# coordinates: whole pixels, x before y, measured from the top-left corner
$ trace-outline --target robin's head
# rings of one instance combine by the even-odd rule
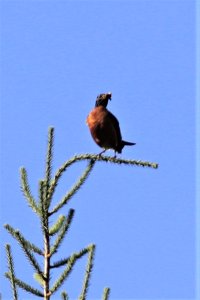
[[[98,95],[96,100],[95,107],[101,106],[106,107],[108,103],[108,100],[111,100],[112,94],[113,93],[104,93],[106,94],[102,94]]]

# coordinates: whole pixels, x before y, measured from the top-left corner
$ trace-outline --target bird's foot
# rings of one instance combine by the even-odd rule
[[[106,149],[105,149],[97,155],[100,157],[101,157],[104,152],[105,154]]]

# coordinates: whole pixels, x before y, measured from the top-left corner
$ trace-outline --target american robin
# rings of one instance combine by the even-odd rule
[[[121,153],[124,146],[129,145],[135,145],[135,143],[129,142],[122,140],[121,132],[120,130],[119,123],[116,117],[110,112],[107,109],[108,100],[111,100],[112,94],[110,93],[107,93],[98,95],[96,100],[95,107],[90,113],[87,118],[86,122],[89,127],[91,134],[94,140],[98,145],[104,149],[100,154],[104,153],[108,149],[113,149],[115,152],[116,157],[116,152]]]

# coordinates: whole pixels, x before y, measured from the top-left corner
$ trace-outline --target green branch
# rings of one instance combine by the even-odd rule
[[[50,292],[51,292],[51,294],[55,293],[60,287],[62,284],[67,278],[71,272],[76,261],[77,260],[74,254],[70,257],[70,258],[66,267],[63,272],[59,278],[54,284]]]
[[[102,300],[108,300],[110,293],[110,289],[109,288],[105,288],[104,291]]]
[[[67,264],[66,267],[60,277],[54,284],[51,290],[51,293],[54,293],[62,284],[67,278],[71,272],[75,263],[79,259],[87,253],[90,253],[90,261],[92,258],[93,260],[94,250],[95,245],[91,244],[93,245],[89,245],[88,247],[81,250],[80,251],[80,252],[72,254],[67,260]],[[86,282],[87,285],[88,279],[88,274],[85,282]],[[87,269],[90,270],[92,266],[90,265],[91,266]],[[55,265],[55,263],[53,267],[57,267]],[[92,248],[93,252],[91,251]],[[92,255],[91,253],[92,252]],[[89,262],[89,259],[88,260]]]
[[[39,297],[44,297],[43,293],[42,293],[38,290],[34,288],[22,281],[16,278],[14,280],[16,285],[17,285],[24,290]],[[5,273],[5,277],[9,279],[10,281],[11,275],[11,274],[7,272]]]
[[[48,209],[46,201],[45,202],[46,198],[45,192],[46,190],[46,181],[42,180],[40,180],[39,183],[39,199],[40,214],[41,218],[40,219],[43,233],[46,234],[46,233],[48,226]]]
[[[10,276],[9,280],[10,280],[12,292],[13,292],[13,299],[16,300],[18,299],[17,290],[15,282],[15,277],[14,266],[11,250],[11,248],[9,244],[7,244],[6,247],[7,258],[8,264],[8,268],[10,272],[9,271]]]
[[[147,167],[154,168],[154,169],[158,168],[158,164],[146,161],[136,160],[127,160],[113,157],[96,155],[88,154],[84,154],[80,155],[77,155],[72,158],[65,163],[59,168],[54,177],[49,188],[49,193],[48,197],[52,197],[59,180],[64,172],[66,171],[66,169],[74,163],[78,161],[85,160],[90,160],[90,161],[87,168],[77,182],[67,194],[59,203],[58,205],[54,207],[52,211],[51,210],[50,215],[58,211],[63,205],[67,204],[67,203],[74,194],[86,180],[93,167],[95,162],[97,161],[110,162],[118,164],[132,165],[137,166]]]
[[[7,224],[4,227],[16,238],[20,245],[26,256],[29,260],[29,261],[37,272],[38,273],[42,276],[43,276],[43,274],[38,263],[37,262],[33,254],[31,253],[30,248],[31,243],[27,242],[23,237],[19,231],[15,230],[13,230],[13,228]]]
[[[69,298],[66,292],[62,292],[61,294],[62,300],[68,300]]]
[[[4,227],[13,237],[14,238],[17,240],[20,245],[21,246],[22,246],[21,241],[23,241],[23,245],[26,245],[26,249],[27,248],[32,251],[38,254],[43,256],[43,251],[32,243],[30,242],[22,236],[22,234],[18,231],[20,230],[16,230],[8,224],[5,224]]]
[[[54,265],[50,266],[50,268],[58,268],[67,264],[69,261],[71,257],[66,257],[68,258],[62,259],[52,264]],[[90,244],[88,247],[82,249],[77,253],[72,254],[76,257],[76,259],[80,259],[83,256],[88,253],[91,246]]]
[[[33,277],[37,282],[38,283],[42,286],[40,287],[44,287],[44,279],[42,278],[40,274],[36,273],[35,274],[34,272]]]
[[[61,228],[62,227],[64,222],[66,218],[65,216],[61,215],[60,215],[57,220],[55,224],[53,224],[49,230],[50,237],[51,236],[52,236],[56,234]]]
[[[87,292],[88,292],[89,282],[91,275],[93,264],[95,250],[95,246],[94,244],[90,246],[88,250],[89,250],[88,261],[85,273],[85,277],[84,280],[81,294],[79,298],[79,300],[86,300]]]
[[[52,194],[62,174],[69,166],[78,161],[86,160],[99,161],[109,162],[119,164],[132,165],[137,166],[148,167],[156,169],[158,168],[158,164],[156,163],[146,161],[138,160],[129,160],[118,158],[108,156],[89,154],[79,154],[81,155],[77,155],[65,162],[61,168],[59,168],[52,182],[50,189],[50,194]]]
[[[20,170],[21,174],[21,188],[24,195],[29,205],[32,209],[32,210],[38,214],[40,213],[40,212],[36,203],[36,201],[35,201],[33,196],[32,196],[28,182],[27,174],[26,169],[22,167]]]
[[[54,133],[54,128],[50,127],[49,129],[48,140],[47,154],[46,161],[46,197],[48,194],[48,190],[50,185],[51,177],[52,165],[53,151]],[[51,199],[49,196],[48,199],[49,200],[47,205],[49,208]]]
[[[58,211],[61,207],[65,205],[78,190],[83,184],[89,175],[94,165],[94,161],[92,160],[90,160],[87,167],[76,183],[67,194],[58,204],[58,205],[53,208],[53,209],[49,214],[51,215]],[[59,173],[59,176],[55,176],[55,178],[50,187],[50,194],[52,195],[58,182],[58,180],[60,177],[62,173],[63,172]]]
[[[69,213],[64,222],[63,225],[60,230],[61,231],[58,236],[54,243],[54,244],[51,249],[50,252],[50,256],[52,256],[56,251],[57,253],[57,250],[64,238],[68,230],[73,218],[75,210],[71,209],[70,208]]]

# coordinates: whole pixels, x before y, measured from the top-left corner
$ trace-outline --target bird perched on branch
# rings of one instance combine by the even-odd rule
[[[108,100],[111,100],[112,94],[110,93],[107,93],[98,95],[96,100],[95,107],[88,116],[86,121],[89,128],[92,136],[97,145],[104,149],[100,154],[104,153],[108,149],[114,149],[116,157],[116,152],[121,153],[124,146],[128,146],[135,145],[135,143],[129,142],[122,140],[121,132],[120,130],[119,123],[116,117],[110,112],[107,109]]]

